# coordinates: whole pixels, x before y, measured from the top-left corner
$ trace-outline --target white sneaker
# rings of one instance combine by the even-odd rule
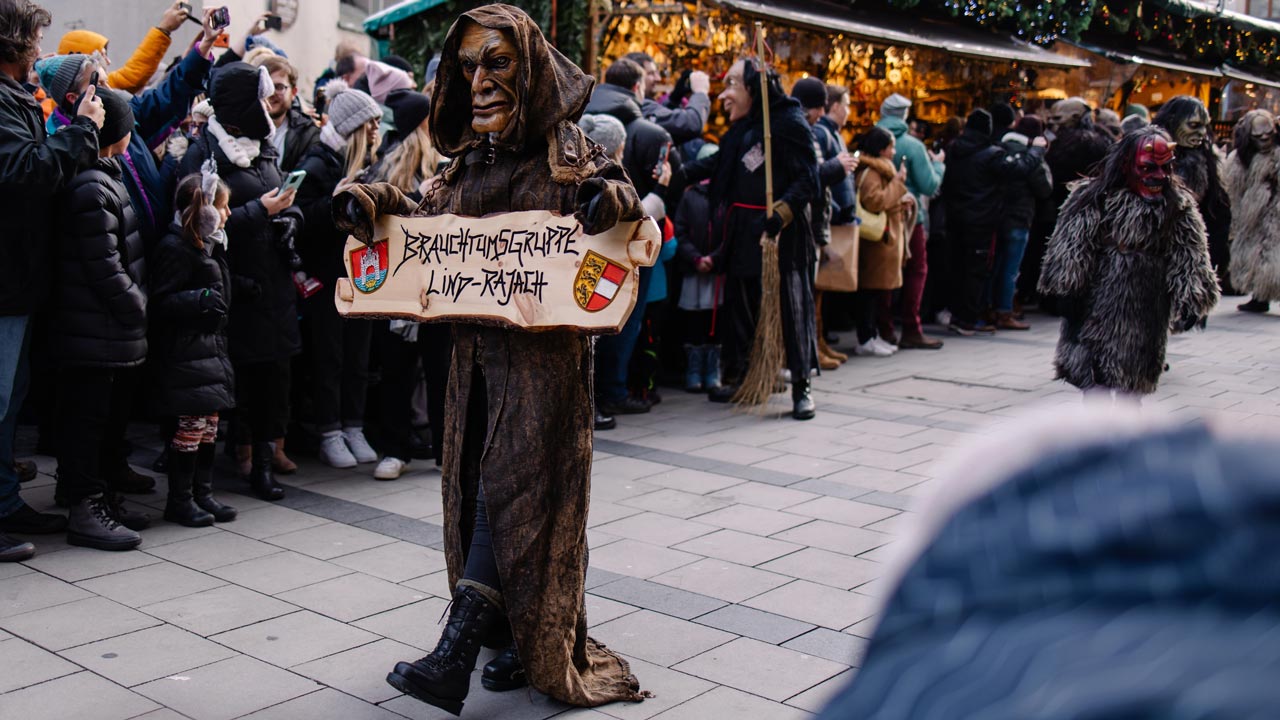
[[[363,434],[362,428],[350,428],[342,430],[342,435],[351,453],[359,464],[378,462],[378,454],[370,445]]]
[[[374,472],[374,478],[378,480],[394,480],[399,478],[406,470],[411,462],[405,461],[391,456],[387,456],[380,461]]]
[[[333,430],[322,437],[319,453],[320,459],[328,465],[335,468],[344,469],[356,467],[358,463],[344,439],[342,432]]]
[[[952,319],[952,314],[948,309],[944,309],[937,312],[935,316],[935,320],[936,324],[944,326],[950,326]]]
[[[892,344],[880,337],[875,337],[870,342],[878,345],[883,349],[888,351],[888,354],[892,355],[898,351],[898,346]]]
[[[874,338],[867,342],[856,345],[854,349],[854,354],[858,356],[883,357],[887,357],[892,355],[893,351],[889,350],[886,343],[878,342],[879,338]]]

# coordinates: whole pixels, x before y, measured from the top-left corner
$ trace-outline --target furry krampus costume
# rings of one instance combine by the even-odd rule
[[[1230,275],[1238,291],[1252,293],[1252,300],[1240,309],[1265,310],[1269,301],[1280,300],[1280,201],[1276,186],[1280,178],[1280,152],[1276,152],[1276,118],[1263,109],[1248,112],[1235,127],[1235,149],[1228,158],[1225,176],[1227,189],[1232,202]]]
[[[1163,367],[1168,332],[1187,331],[1205,317],[1218,299],[1217,283],[1209,260],[1205,228],[1193,198],[1178,179],[1168,175],[1174,152],[1169,136],[1155,127],[1128,135],[1109,150],[1099,175],[1076,186],[1061,211],[1059,223],[1049,242],[1039,283],[1040,293],[1057,298],[1064,315],[1055,361],[1056,376],[1081,389],[1102,388],[1140,394],[1154,392]]]
[[[1231,205],[1222,181],[1221,158],[1215,147],[1210,127],[1210,117],[1204,105],[1199,99],[1188,96],[1176,96],[1166,103],[1152,120],[1152,124],[1161,127],[1171,134],[1177,144],[1176,158],[1173,163],[1173,170],[1193,196],[1206,227],[1211,261],[1216,271],[1223,291],[1234,295],[1229,271],[1230,249]]]

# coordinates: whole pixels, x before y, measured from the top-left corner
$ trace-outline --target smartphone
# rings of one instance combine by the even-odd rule
[[[96,70],[91,74],[89,81],[89,85],[97,87],[100,81],[100,72]]]
[[[272,14],[267,16],[264,21],[264,28],[267,30],[273,30],[278,31],[282,30],[282,17],[279,15]]]
[[[860,150],[855,150],[853,153],[853,158],[856,159],[860,159]]]
[[[303,182],[307,174],[305,170],[297,170],[288,174],[280,187],[280,192],[284,193],[290,190],[297,190]]]
[[[663,165],[668,159],[670,147],[670,143],[666,144],[660,149],[658,159],[653,172],[655,178],[661,177],[661,174]]]
[[[211,22],[214,29],[220,30],[230,25],[230,13],[228,7],[224,6],[223,7],[215,9],[211,15]]]

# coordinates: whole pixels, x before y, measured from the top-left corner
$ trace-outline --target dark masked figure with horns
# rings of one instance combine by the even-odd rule
[[[592,348],[589,336],[567,331],[530,332],[482,325],[457,324],[448,392],[443,466],[444,538],[453,602],[440,642],[431,654],[415,662],[399,662],[386,679],[399,690],[448,712],[460,714],[481,645],[506,649],[482,673],[484,687],[500,691],[528,685],[566,703],[586,707],[643,697],[626,661],[588,637],[584,601],[587,560],[586,529],[592,449]],[[535,22],[522,10],[498,3],[471,10],[458,18],[446,38],[433,97],[430,128],[435,147],[453,160],[417,209],[389,184],[359,185],[338,197],[338,223],[358,238],[369,243],[373,219],[382,214],[481,216],[539,209],[577,217],[588,235],[643,216],[640,202],[625,173],[575,125],[589,100],[594,81],[548,44]]]

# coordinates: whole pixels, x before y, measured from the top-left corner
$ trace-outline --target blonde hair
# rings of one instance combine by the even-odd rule
[[[344,182],[354,182],[358,175],[366,169],[371,163],[372,154],[376,148],[370,147],[368,128],[371,123],[376,124],[380,120],[375,118],[368,121],[351,134],[347,143]]]
[[[386,157],[386,182],[407,193],[416,192],[422,180],[433,176],[441,157],[432,144],[426,122],[422,123],[405,137]]]

